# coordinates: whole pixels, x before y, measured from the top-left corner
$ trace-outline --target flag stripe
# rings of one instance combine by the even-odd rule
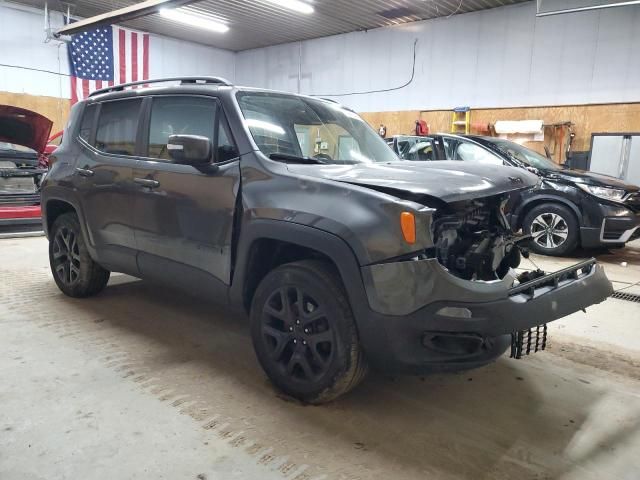
[[[76,103],[77,103],[78,99],[77,88],[77,79],[75,76],[71,75],[71,103],[72,105]]]
[[[137,49],[138,53],[137,72],[137,77],[140,81],[145,78],[143,72],[144,56],[144,52],[143,47],[144,49],[143,40],[144,34],[139,34],[137,37]]]
[[[119,29],[119,47],[118,51],[119,67],[119,71],[120,75],[118,83],[123,83],[127,82],[126,69],[127,64],[126,59],[126,33],[124,29]]]
[[[137,33],[133,32],[131,34],[131,81],[135,82],[138,78],[138,37]]]
[[[149,34],[143,34],[143,49],[142,47],[143,55],[143,79],[149,79]]]
[[[116,29],[112,35],[113,39],[113,54],[114,58],[113,73],[113,80],[114,84],[123,83],[120,81],[119,58],[120,44],[120,40],[119,29]]]

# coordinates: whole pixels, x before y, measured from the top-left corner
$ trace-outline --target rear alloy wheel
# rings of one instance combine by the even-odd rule
[[[51,229],[49,247],[49,257],[51,270],[55,281],[61,291],[70,297],[86,297],[96,294],[104,288],[109,280],[110,272],[93,261],[87,249],[77,216],[72,213],[66,213],[56,219]]]
[[[276,386],[289,395],[307,403],[323,403],[331,400],[353,388],[363,377],[366,369],[351,311],[339,277],[326,264],[316,261],[302,261],[281,266],[268,274],[259,286],[252,303],[251,315],[253,344],[260,362],[269,377]]]
[[[80,273],[80,256],[76,233],[66,226],[61,226],[57,231],[52,241],[53,243],[52,249],[53,253],[52,266],[56,276],[66,287],[71,287],[78,282]]]
[[[535,207],[527,214],[524,220],[525,232],[531,235],[530,247],[534,252],[547,255],[564,255],[570,252],[576,247],[578,239],[578,224],[572,212],[562,205],[552,204],[543,204]]]

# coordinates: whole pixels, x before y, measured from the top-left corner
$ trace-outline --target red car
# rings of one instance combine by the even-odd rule
[[[40,165],[44,167],[44,168],[48,168],[49,164],[49,157],[57,148],[60,144],[62,140],[63,131],[59,131],[49,137],[47,144],[44,150],[40,156]]]
[[[12,106],[0,105],[0,229],[19,227],[26,225],[40,225],[41,221],[40,196],[40,185],[47,171],[46,165],[43,161],[43,157],[48,141],[52,125],[52,121],[36,112]]]

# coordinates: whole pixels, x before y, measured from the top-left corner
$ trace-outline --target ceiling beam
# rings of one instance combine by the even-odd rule
[[[114,24],[123,22],[156,13],[163,8],[174,8],[198,1],[200,0],[146,0],[136,4],[108,12],[78,21],[69,24],[57,30],[54,34],[57,37],[64,35],[69,35],[105,24]]]
[[[622,1],[614,3],[606,4],[598,4],[589,6],[573,8],[558,10],[552,10],[544,12],[540,12],[540,0],[538,0],[537,5],[537,11],[536,16],[541,17],[564,14],[570,13],[574,13],[611,8],[619,7],[636,5],[640,5],[640,0],[634,0]]]

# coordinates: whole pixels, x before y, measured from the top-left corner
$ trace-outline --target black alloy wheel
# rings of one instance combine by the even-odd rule
[[[80,275],[81,258],[76,235],[72,230],[65,226],[57,230],[53,239],[52,254],[52,264],[55,274],[60,281],[67,286],[71,287],[78,282]]]
[[[253,297],[251,308],[251,332],[255,351],[261,365],[274,385],[288,395],[304,402],[318,404],[330,401],[352,389],[365,377],[367,367],[349,301],[339,276],[332,265],[318,260],[305,260],[282,265],[268,273],[260,283]]]
[[[335,350],[335,334],[326,311],[318,301],[300,288],[285,286],[273,292],[264,307],[262,314],[261,328],[269,353],[282,372],[301,382],[313,382],[326,374]]]
[[[106,286],[111,273],[95,262],[89,254],[78,218],[75,213],[65,213],[56,218],[49,232],[49,258],[51,270],[55,281],[59,289],[65,294],[72,297],[85,297],[93,295],[101,291]]]

